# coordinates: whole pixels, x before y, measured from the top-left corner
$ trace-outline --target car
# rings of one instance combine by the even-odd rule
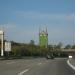
[[[70,55],[67,57],[70,59],[72,59],[72,56]]]
[[[49,59],[54,59],[54,56],[52,55],[46,55],[46,58]]]

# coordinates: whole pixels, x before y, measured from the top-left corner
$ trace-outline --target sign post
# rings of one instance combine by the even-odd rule
[[[5,50],[8,54],[9,57],[9,52],[11,52],[11,42],[5,42]]]
[[[10,52],[11,50],[11,42],[5,42],[5,51]]]

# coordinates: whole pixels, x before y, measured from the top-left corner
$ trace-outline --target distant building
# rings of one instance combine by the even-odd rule
[[[48,44],[48,36],[47,27],[46,29],[41,31],[39,28],[39,43],[40,47],[44,47],[47,48]]]

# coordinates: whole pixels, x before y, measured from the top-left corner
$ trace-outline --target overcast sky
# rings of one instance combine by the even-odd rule
[[[39,37],[38,35],[39,31],[39,27],[43,28],[47,26],[48,30],[48,34],[49,44],[56,44],[60,42],[64,43],[65,44],[75,44],[75,0],[0,0],[0,27],[4,27],[5,34],[5,38],[8,40],[12,40],[18,42],[28,43],[33,39],[36,43],[37,45],[39,41]]]

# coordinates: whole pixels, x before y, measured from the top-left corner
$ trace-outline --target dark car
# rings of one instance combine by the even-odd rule
[[[52,55],[46,55],[46,58],[49,59],[54,59],[54,56]]]

